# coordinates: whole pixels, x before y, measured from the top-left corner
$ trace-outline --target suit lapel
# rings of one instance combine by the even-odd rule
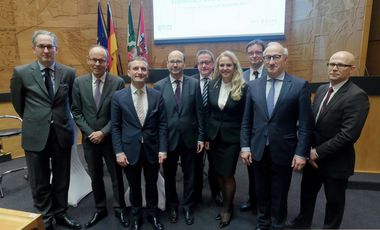
[[[256,84],[260,85],[254,89],[258,91],[258,92],[253,92],[253,94],[255,94],[257,93],[258,97],[258,101],[259,105],[265,113],[268,118],[269,118],[268,109],[267,110],[266,93],[266,89],[267,79],[266,77],[262,77],[257,80],[259,82]]]
[[[190,94],[190,84],[188,82],[188,78],[187,80],[184,74],[183,79],[182,87],[181,98],[181,102],[179,110],[179,114],[183,113],[182,112],[183,105],[185,104],[185,100],[190,97],[189,92]]]
[[[100,110],[102,106],[106,96],[107,96],[110,91],[110,85],[112,80],[108,73],[106,73],[105,81],[104,82],[103,89],[101,95],[99,106],[98,112],[99,110],[100,112]],[[94,102],[95,104],[95,99]]]
[[[50,98],[44,82],[43,79],[39,66],[37,62],[36,62],[32,65],[31,72],[31,73],[33,77],[39,86],[48,98]]]
[[[167,105],[165,106],[171,105],[175,108],[176,106],[175,96],[174,93],[171,81],[170,82],[170,77],[167,77],[166,80],[165,84],[163,84],[162,94],[166,99],[165,103],[167,103]],[[175,109],[173,110],[177,111]]]
[[[97,110],[97,109],[94,97],[93,86],[92,77],[90,73],[89,75],[85,76],[86,80],[85,78],[85,83],[83,87],[84,87],[84,92],[86,92],[86,96],[87,95],[92,98],[87,100],[91,101],[91,106]]]
[[[323,99],[327,92],[328,88],[329,85],[327,84],[323,86],[322,87],[320,90],[321,91],[317,93],[315,98],[314,99],[313,108],[314,118],[316,118],[318,114],[319,109]]]
[[[348,89],[351,83],[352,82],[348,81],[338,90],[330,100],[322,113],[319,114],[318,120],[322,119],[327,113],[328,115],[329,110],[334,107],[334,105],[340,101],[344,96]],[[325,94],[322,95],[325,95],[326,93],[328,88],[327,87]]]
[[[211,101],[215,101],[218,106],[218,101],[220,90],[221,82],[220,78],[219,80],[215,81],[211,88],[209,90],[209,100]]]
[[[272,118],[273,116],[281,105],[282,105],[282,101],[286,98],[288,93],[290,90],[292,86],[292,83],[290,77],[286,74],[285,74],[279,96],[277,101],[275,105],[272,114]]]
[[[144,123],[145,125],[145,122],[150,115],[154,105],[154,99],[150,89],[146,87],[147,97],[148,104],[148,108],[145,118]]]
[[[60,85],[60,83],[63,77],[63,71],[61,66],[57,63],[55,65],[55,71],[54,75],[55,81],[54,80],[55,88],[55,93],[57,92]]]
[[[135,120],[140,126],[141,124],[138,117],[136,109],[134,105],[133,99],[132,96],[132,90],[130,86],[127,88],[126,95],[126,102],[129,108],[133,108],[130,110],[132,114],[135,118]]]

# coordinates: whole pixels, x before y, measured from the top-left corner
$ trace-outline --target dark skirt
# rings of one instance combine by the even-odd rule
[[[211,158],[210,160],[211,164],[213,164],[216,174],[222,176],[232,176],[235,174],[237,162],[240,154],[240,143],[227,143],[221,140],[219,133],[214,140],[210,142],[211,154],[210,153]]]

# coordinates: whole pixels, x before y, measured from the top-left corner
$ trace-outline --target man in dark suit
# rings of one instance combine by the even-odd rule
[[[199,153],[203,150],[204,144],[204,117],[203,106],[199,86],[199,82],[195,79],[184,75],[183,72],[185,64],[185,57],[182,52],[175,50],[168,54],[167,65],[170,75],[155,84],[155,88],[161,91],[165,102],[165,106],[168,118],[169,141],[168,157],[163,165],[165,182],[166,207],[169,213],[169,219],[171,223],[176,223],[178,218],[178,196],[176,190],[176,180],[175,180],[179,156],[181,156],[181,163],[184,187],[182,204],[185,218],[185,222],[189,225],[193,224],[194,220],[192,211],[194,182],[194,160],[195,154]]]
[[[249,81],[257,79],[262,77],[266,77],[267,73],[263,63],[264,61],[263,56],[263,52],[265,48],[264,42],[260,40],[251,40],[246,46],[246,51],[248,60],[250,63],[250,69],[243,72],[243,79],[248,83]],[[249,185],[249,192],[248,190],[249,199],[245,202],[240,205],[240,210],[244,212],[244,211],[253,210],[255,213],[257,206],[256,201],[255,182],[252,165],[247,166]]]
[[[348,79],[355,70],[355,60],[354,55],[346,51],[339,51],[332,55],[327,65],[328,76],[330,83],[320,86],[317,91],[315,96],[313,105],[315,121],[315,126],[312,146],[309,163],[304,169],[301,185],[301,196],[300,213],[292,222],[287,225],[292,228],[310,228],[312,222],[317,195],[323,183],[326,199],[325,217],[323,228],[339,228],[343,217],[345,202],[345,194],[348,178],[354,173],[355,156],[354,144],[359,137],[367,116],[369,108],[369,103],[367,94]]]
[[[208,104],[208,88],[209,82],[212,78],[214,67],[214,57],[213,53],[209,50],[199,50],[196,55],[197,61],[197,66],[199,73],[191,76],[199,81],[201,96],[202,94],[202,103],[206,111]],[[209,151],[205,150],[195,156],[194,194],[193,196],[195,205],[196,204],[202,201],[203,177],[203,171],[205,159],[205,153],[207,154],[208,160],[211,163],[211,156]],[[221,191],[218,184],[216,177],[215,172],[211,164],[209,163],[208,175],[208,179],[211,193],[211,195],[216,204],[220,206],[222,205],[222,200]]]
[[[38,60],[28,65],[17,66],[14,70],[11,80],[11,91],[12,103],[16,111],[23,120],[22,133],[22,147],[24,148],[34,205],[43,216],[46,229],[53,229],[53,217],[58,224],[75,229],[80,229],[81,225],[66,214],[70,173],[70,155],[73,142],[73,123],[70,112],[71,92],[73,82],[75,78],[75,70],[67,66],[55,62],[55,57],[58,51],[56,34],[48,31],[39,30],[34,32],[32,38],[33,52]]]
[[[265,43],[261,40],[251,40],[246,46],[246,52],[248,60],[250,64],[250,68],[247,70],[243,72],[243,77],[246,83],[250,82],[248,81],[254,80],[263,76],[265,77],[267,74],[266,75],[266,70],[263,63],[264,63],[263,53],[265,48]]]
[[[292,175],[292,170],[297,171],[301,170],[305,164],[310,152],[313,123],[310,99],[310,91],[307,81],[293,76],[285,72],[285,66],[287,62],[288,52],[280,43],[271,42],[263,53],[268,76],[254,81],[250,81],[247,96],[242,125],[241,136],[242,158],[244,163],[248,165],[253,163],[257,200],[257,229],[283,229],[287,211],[287,197]]]
[[[114,76],[106,72],[108,60],[107,50],[101,46],[93,46],[89,51],[87,62],[92,73],[76,78],[73,86],[73,100],[72,111],[74,119],[82,134],[82,142],[84,153],[92,183],[92,189],[94,197],[96,210],[84,227],[88,228],[92,226],[102,219],[107,216],[106,196],[103,178],[103,159],[107,166],[108,171],[111,177],[113,193],[115,214],[123,226],[128,226],[129,222],[125,213],[124,188],[121,168],[116,162],[116,157],[113,151],[111,136],[111,113],[110,109],[112,96],[115,91],[124,88],[124,83],[123,79]]]
[[[112,137],[114,149],[117,157],[117,163],[123,167],[130,187],[130,200],[132,207],[132,220],[131,230],[137,230],[141,228],[142,206],[141,171],[143,168],[146,185],[146,201],[148,220],[153,226],[153,230],[160,230],[165,229],[157,217],[158,194],[156,182],[157,182],[160,164],[163,163],[167,156],[167,118],[163,99],[161,95],[157,90],[146,87],[145,83],[148,77],[148,65],[146,60],[142,57],[138,57],[128,63],[128,75],[131,79],[131,83],[130,87],[116,92],[112,99],[111,113],[112,119]]]

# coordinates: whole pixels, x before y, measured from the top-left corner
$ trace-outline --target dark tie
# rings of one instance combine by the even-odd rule
[[[202,79],[203,82],[204,80],[204,84],[202,94],[202,100],[204,107],[207,107],[208,99],[208,91],[209,79],[205,77],[205,78]]]
[[[271,116],[274,108],[274,103],[275,105],[274,101],[275,95],[275,83],[276,79],[271,79],[266,82],[269,83],[271,82],[271,87],[268,94],[267,99],[267,107],[269,116]]]
[[[54,92],[51,76],[51,69],[49,68],[45,68],[43,71],[44,78],[45,80],[44,82],[50,98],[52,101],[54,97]]]
[[[181,105],[181,81],[179,80],[175,80],[176,86],[175,92],[176,106],[178,112]]]
[[[325,110],[331,96],[331,95],[333,92],[334,91],[332,87],[329,87],[328,92],[327,90],[327,95],[321,107],[320,112],[321,113]]]
[[[99,109],[101,96],[100,88],[101,80],[99,79],[98,78],[95,82],[95,89],[94,98],[97,109]]]
[[[257,79],[259,74],[259,72],[257,70],[253,72],[254,77],[255,75],[254,79]]]

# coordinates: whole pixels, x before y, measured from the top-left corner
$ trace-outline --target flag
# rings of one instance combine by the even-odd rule
[[[116,37],[114,25],[112,17],[110,2],[108,0],[107,4],[108,12],[107,10],[108,28],[109,32],[108,41],[108,58],[109,60],[108,65],[108,69],[111,74],[118,75],[117,61],[118,59],[118,50]]]
[[[136,40],[134,30],[133,23],[133,19],[131,7],[131,0],[129,4],[128,17],[128,61],[134,60],[132,59],[136,56],[137,56],[136,44]]]
[[[100,2],[100,0],[98,0],[98,11],[97,28],[97,43],[107,49],[108,43],[108,38],[106,29],[104,21],[103,14]]]
[[[148,62],[148,51],[146,43],[146,38],[144,22],[144,13],[142,1],[140,1],[140,10],[139,21],[138,30],[137,45],[138,55],[141,56],[143,56]]]

